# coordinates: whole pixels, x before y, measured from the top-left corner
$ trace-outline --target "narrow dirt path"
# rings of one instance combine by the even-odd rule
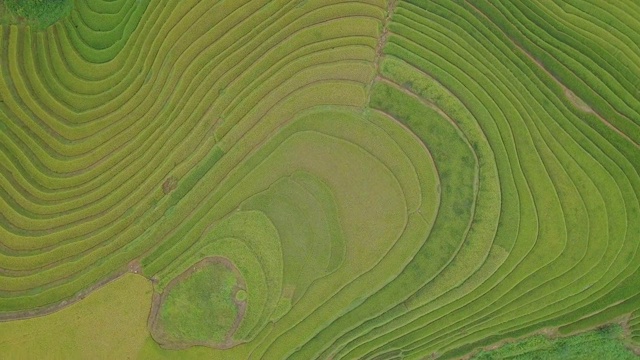
[[[563,90],[565,96],[575,107],[584,112],[590,113],[598,118],[603,123],[636,147],[640,149],[640,145],[633,140],[627,135],[612,124],[600,114],[591,107],[587,103],[571,90],[546,68],[542,62],[536,58],[511,37],[507,34],[505,34],[507,39],[519,50],[538,66],[542,70],[546,73],[550,79],[554,80]],[[470,1],[466,1],[468,5],[474,9],[477,13],[487,19],[488,22],[494,22],[488,17]]]
[[[366,88],[366,92],[367,96],[366,106],[368,106],[370,102],[371,89],[380,74],[380,64],[382,60],[384,48],[386,45],[389,34],[389,25],[398,3],[398,0],[388,0],[387,5],[387,13],[383,22],[383,29],[377,43],[374,61],[374,65],[375,73]]]
[[[524,54],[532,61],[562,88],[565,96],[573,106],[582,111],[594,115],[603,123],[608,127],[640,149],[640,145],[634,141],[623,132],[617,128],[595,110],[576,94],[566,86],[547,69],[545,67],[542,63],[527,51],[514,41],[511,38],[510,41]]]

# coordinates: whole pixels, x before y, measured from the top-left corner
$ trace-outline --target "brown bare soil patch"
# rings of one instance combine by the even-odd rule
[[[572,104],[577,108],[585,112],[591,113],[595,113],[592,108],[574,93],[573,92],[563,85],[563,90],[565,95]]]
[[[172,191],[177,188],[177,180],[178,179],[173,176],[171,176],[166,179],[162,185],[162,189],[164,194],[166,195],[170,193]]]
[[[139,274],[143,273],[142,272],[142,267],[140,261],[136,259],[136,260],[131,261],[128,265],[128,271],[132,273]]]

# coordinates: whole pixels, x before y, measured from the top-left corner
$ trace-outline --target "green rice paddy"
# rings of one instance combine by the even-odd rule
[[[120,358],[309,359],[600,358],[633,358],[640,348],[640,4],[632,0],[469,1],[465,0],[190,0],[174,1],[136,0],[0,0],[0,352],[20,358],[109,358],[110,344],[118,344]]]

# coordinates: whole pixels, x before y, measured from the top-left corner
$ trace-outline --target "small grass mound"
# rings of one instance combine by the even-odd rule
[[[236,301],[246,301],[247,297],[247,292],[243,290],[240,290],[236,292],[235,297]]]
[[[246,292],[240,289],[238,271],[232,267],[231,263],[222,258],[207,258],[195,265],[186,272],[174,279],[165,290],[155,313],[152,317],[153,324],[152,331],[154,338],[162,344],[171,347],[182,347],[186,345],[205,345],[223,347],[234,331],[243,311],[239,305],[242,300],[242,295],[238,296],[240,292],[244,292],[246,299]]]

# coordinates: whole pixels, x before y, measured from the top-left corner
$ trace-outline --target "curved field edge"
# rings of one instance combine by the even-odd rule
[[[3,65],[0,75],[0,204],[3,208],[0,224],[0,309],[6,319],[53,311],[130,269],[151,278],[158,293],[176,276],[206,256],[221,256],[234,263],[246,282],[248,307],[238,327],[238,343],[230,350],[210,350],[214,356],[245,358],[454,358],[484,346],[551,327],[567,335],[627,316],[630,343],[638,342],[640,191],[638,36],[640,9],[632,3],[602,4],[581,0],[527,3],[450,1],[221,1],[212,6],[193,0],[173,8],[129,1],[94,3],[80,0],[70,16],[42,32],[22,26],[3,26],[0,41]]]
[[[217,356],[214,350],[201,347],[177,351],[168,351],[159,347],[146,331],[147,321],[151,304],[152,284],[149,280],[137,275],[130,273],[110,282],[88,295],[83,301],[69,306],[53,314],[31,319],[0,323],[0,332],[6,341],[4,348],[16,358],[58,355],[68,358],[82,358],[90,355],[98,358],[113,356],[137,358],[172,358],[176,356],[187,359]],[[550,337],[545,333],[516,341],[510,340],[508,344],[500,346],[493,344],[474,357],[467,355],[472,359],[483,359],[500,358],[501,354],[512,356],[528,352],[538,354],[543,351],[548,352],[559,348],[558,340],[565,341],[575,347],[597,353],[607,349],[613,349],[627,357],[616,357],[616,359],[634,358],[623,346],[622,330],[619,325],[614,324],[581,334],[567,337]],[[63,330],[64,337],[60,335],[59,322],[73,320],[74,326]],[[598,348],[599,341],[606,342],[607,348]],[[588,342],[578,341],[585,335],[591,337]],[[605,353],[602,358],[608,359]],[[602,335],[604,328],[606,334]]]

